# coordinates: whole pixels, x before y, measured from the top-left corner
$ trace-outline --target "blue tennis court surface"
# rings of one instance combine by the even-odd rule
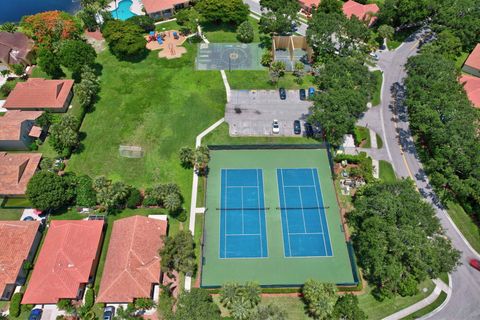
[[[268,256],[267,248],[265,215],[263,181],[262,169],[222,169],[221,173],[220,238],[220,258],[260,258]]]
[[[277,174],[281,213],[285,257],[300,257],[333,256],[332,251],[328,227],[317,170],[318,169],[307,169],[277,169]]]

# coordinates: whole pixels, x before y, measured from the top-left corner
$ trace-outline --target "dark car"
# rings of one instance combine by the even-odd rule
[[[314,97],[315,93],[315,89],[312,87],[311,86],[308,90],[308,95],[310,99]]]
[[[295,120],[293,124],[294,130],[294,134],[301,134],[301,125],[299,120]]]
[[[114,317],[115,312],[115,308],[112,306],[108,306],[104,308],[103,316],[103,320],[112,320]]]
[[[470,259],[469,263],[471,266],[479,271],[480,271],[480,261],[476,259]]]
[[[279,92],[280,98],[281,100],[285,100],[286,98],[286,92],[285,88],[279,88]]]
[[[31,310],[28,320],[40,320],[42,316],[43,310],[41,309],[35,309]]]
[[[299,93],[300,100],[306,100],[306,93],[305,89],[301,89],[300,88]]]
[[[308,137],[312,137],[314,136],[314,132],[313,127],[310,123],[306,122],[308,123],[305,123],[305,135]]]

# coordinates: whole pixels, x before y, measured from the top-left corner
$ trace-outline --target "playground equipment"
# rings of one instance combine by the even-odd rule
[[[177,40],[179,39],[179,37],[178,33],[174,31],[173,34],[174,39]]]

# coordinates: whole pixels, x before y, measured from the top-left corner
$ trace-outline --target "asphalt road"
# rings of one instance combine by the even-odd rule
[[[455,247],[462,252],[461,260],[462,264],[452,275],[452,294],[449,301],[441,311],[431,315],[428,319],[454,319],[480,319],[480,273],[468,265],[468,259],[478,255],[467,244],[449,218],[447,213],[438,202],[434,193],[423,170],[422,165],[416,153],[410,132],[406,108],[402,102],[404,94],[403,81],[406,76],[404,65],[409,57],[417,53],[419,33],[410,38],[400,47],[394,51],[379,53],[378,66],[384,71],[384,88],[382,94],[382,102],[379,108],[374,108],[370,110],[378,109],[379,123],[375,123],[376,127],[380,127],[381,132],[388,155],[399,177],[411,177],[415,182],[419,190],[424,196],[426,200],[434,205],[438,217]],[[399,94],[392,94],[391,89],[395,85],[398,89]]]

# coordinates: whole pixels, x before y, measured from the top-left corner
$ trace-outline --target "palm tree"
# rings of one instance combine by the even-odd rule
[[[189,147],[182,147],[179,151],[179,155],[180,161],[183,167],[187,168],[191,168],[192,167],[194,163],[195,157],[194,151]]]
[[[163,204],[166,209],[171,212],[175,212],[181,208],[181,201],[180,196],[176,193],[171,193],[166,196],[164,201]]]
[[[249,304],[251,308],[255,307],[260,301],[261,300],[260,295],[261,291],[259,286],[258,283],[252,282],[247,282],[240,292],[241,297]]]
[[[210,161],[210,156],[208,147],[204,146],[200,146],[196,149],[195,154],[195,167],[199,174],[205,174],[207,170],[209,159]]]
[[[231,306],[230,311],[233,318],[237,320],[243,320],[247,319],[250,315],[251,311],[251,307],[248,301],[247,301],[243,299],[236,299]]]
[[[226,308],[230,308],[238,297],[237,295],[238,293],[239,287],[238,283],[230,282],[224,284],[220,292],[220,301]]]

